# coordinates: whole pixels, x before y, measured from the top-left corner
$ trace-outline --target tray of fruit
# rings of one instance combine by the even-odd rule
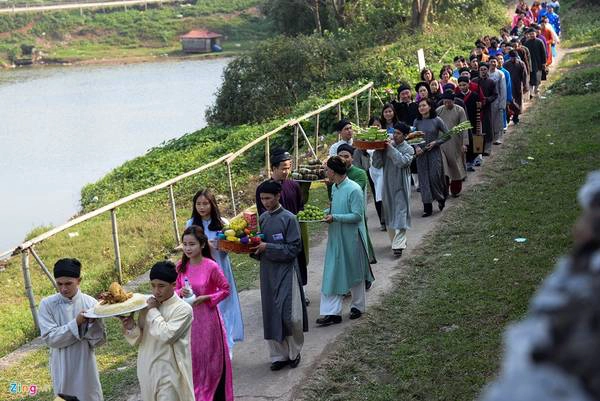
[[[256,214],[253,210],[247,210],[235,217],[227,224],[223,228],[223,230],[217,233],[218,243],[218,249],[222,251],[238,253],[252,253],[251,249],[261,242],[263,238],[263,234],[259,234],[257,225]]]
[[[313,159],[304,164],[298,165],[298,169],[291,174],[292,179],[296,181],[303,182],[321,181],[326,178],[325,170],[323,166],[321,161],[317,159]]]
[[[304,223],[310,223],[325,222],[325,213],[319,208],[313,205],[305,205],[304,210],[300,211],[297,215],[298,221]]]
[[[358,149],[365,150],[382,150],[386,148],[387,140],[389,137],[387,131],[373,126],[366,129],[353,125],[353,129],[357,132],[353,140],[353,146]]]

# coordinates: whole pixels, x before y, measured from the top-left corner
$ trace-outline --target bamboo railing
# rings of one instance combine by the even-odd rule
[[[20,253],[25,290],[35,326],[39,330],[38,318],[30,273],[30,257],[31,255],[54,287],[58,290],[56,283],[50,271],[35,250],[36,245],[72,227],[105,213],[110,212],[114,253],[115,257],[115,269],[119,282],[123,282],[117,216],[116,212],[119,207],[137,199],[164,189],[168,189],[169,203],[173,225],[173,233],[177,246],[180,242],[180,237],[173,187],[178,182],[216,166],[226,164],[228,176],[232,209],[237,214],[236,202],[232,176],[231,164],[239,157],[260,143],[265,142],[265,166],[268,176],[270,176],[270,138],[277,133],[289,127],[294,127],[294,150],[296,165],[298,167],[299,151],[299,134],[303,136],[311,152],[315,155],[319,140],[319,124],[320,114],[332,108],[337,107],[337,117],[341,118],[341,104],[346,101],[354,99],[354,104],[356,123],[359,124],[359,117],[358,96],[368,90],[368,105],[367,118],[370,118],[373,83],[370,83],[351,93],[327,104],[298,118],[292,119],[252,141],[235,152],[226,154],[211,162],[159,184],[127,196],[93,211],[80,216],[29,240],[10,250],[0,254],[0,260],[8,259]],[[301,123],[313,117],[317,118],[313,146]]]

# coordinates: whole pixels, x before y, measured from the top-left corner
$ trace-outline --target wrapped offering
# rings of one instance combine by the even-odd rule
[[[145,308],[147,299],[149,296],[143,294],[137,293],[126,292],[117,282],[113,282],[110,286],[108,291],[104,292],[99,295],[100,303],[83,315],[89,318],[99,318],[123,315]]]

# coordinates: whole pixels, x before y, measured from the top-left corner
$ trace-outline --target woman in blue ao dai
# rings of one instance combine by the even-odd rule
[[[214,194],[209,189],[204,189],[197,192],[193,199],[193,205],[191,218],[187,221],[186,226],[197,225],[203,228],[209,242],[211,253],[214,259],[220,267],[228,281],[230,288],[230,296],[218,304],[219,309],[225,325],[230,355],[231,358],[234,342],[244,341],[244,328],[240,303],[230,259],[227,252],[224,252],[217,249],[217,232],[221,230],[226,222],[221,216]]]

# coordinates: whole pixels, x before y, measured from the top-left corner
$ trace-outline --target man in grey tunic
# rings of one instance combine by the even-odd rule
[[[410,127],[403,123],[395,123],[393,140],[389,140],[385,150],[378,150],[373,153],[372,165],[378,168],[383,168],[383,184],[382,199],[386,217],[388,231],[394,256],[401,257],[403,249],[407,248],[406,231],[410,226],[410,167],[414,154],[414,149],[405,140],[405,136],[410,133]]]
[[[504,73],[498,69],[498,63],[496,58],[492,57],[489,62],[490,67],[489,70],[489,78],[495,82],[498,96],[491,105],[492,119],[493,143],[497,145],[502,143],[502,136],[504,128],[504,115],[503,110],[506,110],[507,95],[506,79]]]
[[[50,367],[54,391],[55,395],[62,394],[74,396],[83,401],[103,401],[103,396],[96,364],[95,349],[106,341],[106,333],[104,325],[101,320],[88,319],[83,316],[83,312],[95,306],[99,302],[88,295],[82,293],[79,288],[81,280],[80,275],[81,263],[76,259],[61,259],[54,265],[54,276],[60,292],[45,298],[41,301],[39,309],[39,323],[42,338],[50,348]]]
[[[299,224],[295,216],[280,205],[281,184],[275,181],[265,181],[257,189],[261,201],[266,210],[260,217],[260,225],[264,240],[254,248],[252,256],[260,260],[260,282],[264,337],[267,341],[271,359],[271,370],[279,370],[288,365],[293,368],[297,367],[300,361],[300,354],[304,340],[303,332],[308,331],[308,321],[303,291],[302,291],[297,257],[301,249],[301,241]]]

